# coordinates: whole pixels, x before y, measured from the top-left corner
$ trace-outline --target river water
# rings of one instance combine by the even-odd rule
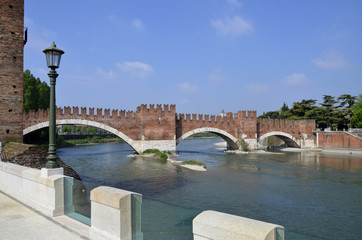
[[[319,236],[331,239],[362,239],[362,155],[321,153],[313,152],[258,154],[254,153],[237,155],[230,153],[224,153],[221,138],[183,140],[177,147],[177,151],[181,154],[176,160],[196,160],[206,162],[208,172],[197,172],[179,167],[153,159],[144,159],[140,157],[126,157],[134,151],[125,143],[113,143],[81,146],[58,149],[57,153],[60,158],[78,172],[83,181],[94,184],[111,186],[140,193],[146,196],[201,210],[210,209],[282,225],[287,229]]]

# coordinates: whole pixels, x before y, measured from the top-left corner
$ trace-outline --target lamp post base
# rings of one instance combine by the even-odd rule
[[[57,160],[57,156],[51,153],[50,153],[47,158],[48,161],[46,162],[45,167],[46,168],[48,169],[59,168],[59,165],[56,160]]]

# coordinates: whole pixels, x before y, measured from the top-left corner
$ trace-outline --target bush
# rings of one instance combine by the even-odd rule
[[[250,151],[249,145],[244,139],[240,138],[239,141],[240,146],[243,151],[248,152]]]
[[[151,154],[149,153],[156,154],[162,161],[162,163],[166,163],[167,161],[168,156],[166,152],[161,152],[160,150],[156,149],[148,149],[144,151],[143,154]]]
[[[160,153],[160,150],[156,149],[148,149],[144,151],[143,154],[145,154],[156,153],[154,154]]]

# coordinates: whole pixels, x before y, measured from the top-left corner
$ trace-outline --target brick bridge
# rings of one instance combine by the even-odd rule
[[[237,113],[227,113],[226,116],[220,116],[197,114],[177,114],[175,105],[148,105],[141,104],[135,112],[131,111],[118,110],[102,109],[70,107],[57,108],[57,125],[68,124],[75,124],[92,126],[103,129],[120,137],[139,153],[149,148],[157,148],[161,150],[168,150],[175,151],[178,143],[184,139],[196,133],[209,132],[216,134],[225,140],[228,144],[228,149],[234,150],[239,148],[239,139],[243,139],[249,143],[250,148],[255,149],[259,147],[262,140],[270,136],[276,136],[282,139],[288,146],[295,147],[305,148],[314,146],[314,140],[313,131],[315,131],[315,120],[285,120],[257,119],[256,115],[256,111],[240,111]],[[48,110],[43,111],[23,113],[23,135],[24,135],[42,128],[48,127]]]

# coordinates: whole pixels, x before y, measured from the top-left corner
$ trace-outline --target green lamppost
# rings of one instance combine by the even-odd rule
[[[47,66],[51,69],[48,75],[50,78],[50,104],[49,109],[50,107],[49,124],[49,146],[47,160],[45,167],[49,169],[54,168],[58,168],[59,166],[56,161],[57,158],[56,153],[56,116],[55,93],[55,89],[56,79],[58,75],[55,69],[59,67],[61,57],[64,51],[57,48],[54,42],[50,47],[43,50],[46,56]]]

